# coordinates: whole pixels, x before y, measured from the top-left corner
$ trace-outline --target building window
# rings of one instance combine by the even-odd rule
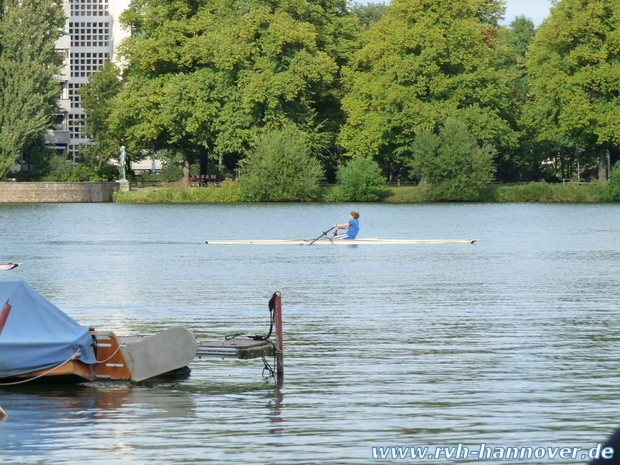
[[[71,38],[71,47],[110,47],[110,22],[69,22],[69,34]]]
[[[71,139],[82,139],[81,130],[82,130],[84,115],[82,114],[74,113],[70,113],[67,115],[68,123],[68,127],[70,134]]]
[[[95,72],[105,64],[110,61],[110,53],[84,52],[71,52],[70,59],[71,77],[88,77]]]
[[[71,0],[71,16],[109,16],[108,7],[109,6],[108,1],[104,0]]]

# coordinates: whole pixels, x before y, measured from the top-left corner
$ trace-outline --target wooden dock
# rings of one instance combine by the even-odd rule
[[[270,356],[274,356],[276,352],[274,344],[270,341],[247,339],[196,339],[197,347],[195,359],[204,359],[208,358],[223,359],[237,359],[246,360]],[[123,346],[130,346],[146,339],[145,337],[137,336],[117,336],[117,339],[121,342]]]
[[[276,291],[269,303],[270,315],[276,338],[272,341],[268,339],[271,334],[271,328],[267,337],[259,336],[239,335],[227,337],[223,339],[195,338],[185,328],[172,328],[168,331],[173,330],[177,332],[182,331],[183,338],[179,341],[192,345],[182,353],[195,354],[189,356],[195,359],[232,359],[247,360],[261,358],[274,357],[276,362],[276,369],[272,372],[281,381],[283,374],[283,344],[281,295]],[[123,353],[135,352],[134,348],[143,345],[145,341],[152,340],[153,336],[149,337],[137,336],[114,336]],[[143,364],[150,365],[150,358],[156,358],[158,343],[151,343],[139,356]],[[174,346],[175,334],[172,334],[168,341]],[[105,336],[102,334],[97,336],[99,341]],[[113,363],[107,365],[118,366],[125,365]],[[105,346],[109,345],[98,342],[98,346]],[[185,332],[189,333],[189,340],[185,336]],[[195,340],[196,347],[194,352],[193,345]]]
[[[275,345],[271,341],[247,339],[226,339],[222,340],[210,339],[197,339],[197,350],[196,359],[209,358],[214,358],[223,359],[234,358],[244,360],[266,357],[271,357],[275,355],[276,351]]]

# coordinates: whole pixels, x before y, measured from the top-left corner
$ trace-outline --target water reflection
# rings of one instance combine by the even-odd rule
[[[369,464],[372,445],[492,444],[497,446],[565,444],[586,447],[602,441],[616,426],[620,357],[615,342],[620,336],[617,323],[620,210],[615,206],[572,205],[233,205],[49,205],[0,208],[0,231],[7,260],[25,263],[5,277],[24,280],[83,325],[127,335],[149,335],[171,326],[184,325],[201,337],[219,337],[238,332],[263,335],[269,328],[267,302],[275,290],[283,293],[286,374],[282,386],[261,377],[262,362],[200,361],[192,364],[192,377],[178,383],[153,386],[89,386],[67,391],[0,390],[0,404],[10,416],[0,424],[0,452],[15,462],[94,463],[120,459],[133,463],[312,463]],[[362,214],[362,237],[388,237],[398,239],[480,239],[475,245],[268,247],[208,247],[204,239],[280,239],[314,237],[352,208]],[[108,451],[113,457],[99,458],[92,451]],[[240,218],[252,226],[251,232],[239,227]],[[281,225],[301,225],[302,230],[289,231]]]

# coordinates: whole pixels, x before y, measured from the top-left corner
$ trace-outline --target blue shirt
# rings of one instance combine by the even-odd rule
[[[349,227],[347,231],[347,239],[355,239],[359,231],[359,220],[355,219],[352,219],[348,221]]]

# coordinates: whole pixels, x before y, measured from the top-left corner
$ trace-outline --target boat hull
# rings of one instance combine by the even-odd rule
[[[4,264],[0,264],[0,270],[10,270],[15,268],[19,266],[20,264],[11,263],[8,263]]]
[[[392,245],[399,244],[403,245],[408,244],[471,244],[476,243],[477,239],[453,240],[448,239],[444,240],[414,240],[392,239],[386,239],[368,238],[351,240],[349,239],[334,239],[323,238],[315,241],[311,240],[223,240],[205,241],[206,244],[217,245],[312,245],[316,244],[321,245]]]
[[[94,348],[98,364],[89,364],[76,360],[70,360],[55,367],[35,371],[0,379],[0,386],[29,382],[62,383],[76,383],[94,381],[129,381],[138,382],[177,373],[181,376],[186,376],[188,371],[187,365],[194,359],[197,349],[197,344],[193,335],[187,329],[174,327],[150,337],[135,338],[132,342],[127,338],[119,338],[112,332],[91,331],[95,342]]]

